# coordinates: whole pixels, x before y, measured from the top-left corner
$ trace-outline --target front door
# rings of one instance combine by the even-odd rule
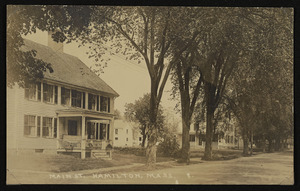
[[[77,121],[73,120],[69,120],[68,123],[68,135],[77,135]]]

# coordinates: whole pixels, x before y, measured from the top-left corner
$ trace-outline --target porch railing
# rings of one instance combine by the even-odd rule
[[[66,151],[79,150],[81,149],[81,140],[79,141],[73,141],[61,139],[59,139],[58,142],[58,149],[65,149]]]
[[[58,139],[58,149],[64,149],[64,150],[72,152],[74,150],[79,150],[83,149],[80,147],[85,145],[86,150],[87,149],[93,150],[105,150],[106,148],[109,144],[112,146],[112,141],[110,140],[93,140],[89,139],[85,140],[73,139]]]
[[[112,145],[112,141],[110,140],[95,140],[89,139],[87,140],[86,141],[86,148],[91,149],[101,150],[106,149],[107,145],[110,145],[108,144]]]

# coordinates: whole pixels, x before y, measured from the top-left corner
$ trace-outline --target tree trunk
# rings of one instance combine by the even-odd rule
[[[273,152],[274,144],[273,146],[273,141],[270,137],[270,139],[268,139],[269,144],[268,148],[268,152]]]
[[[145,125],[142,129],[142,142],[141,146],[144,148],[145,148],[146,134],[146,127]]]
[[[275,140],[275,151],[279,151],[280,149],[280,138],[277,137]]]
[[[146,135],[147,134],[143,133],[142,144],[143,149],[145,147]]]
[[[150,108],[150,109],[149,122],[150,120],[148,135],[148,142],[146,150],[146,165],[148,168],[152,168],[155,167],[156,159],[156,147],[158,132],[156,125],[157,119],[158,104],[157,95],[157,84],[155,79],[153,77],[151,80]]]
[[[148,139],[148,143],[146,149],[146,165],[148,168],[152,168],[155,167],[156,159],[156,150],[157,150],[156,146],[157,140],[157,136],[156,129],[154,129],[153,132],[151,132]]]
[[[185,164],[189,164],[190,162],[190,142],[189,138],[190,124],[190,120],[188,116],[182,118],[182,124],[183,128],[182,135],[182,152],[181,159],[184,160],[182,161],[187,163]]]
[[[211,160],[212,158],[212,148],[213,132],[213,117],[214,113],[210,110],[212,109],[208,109],[206,117],[206,138],[205,147],[205,151],[203,159],[206,160]]]
[[[265,137],[265,135],[263,135],[262,138],[262,145],[261,143],[262,147],[262,152],[266,152],[266,145],[265,140],[266,142]]]
[[[244,156],[248,156],[249,154],[249,149],[248,144],[249,146],[249,140],[248,135],[243,135],[243,154]]]

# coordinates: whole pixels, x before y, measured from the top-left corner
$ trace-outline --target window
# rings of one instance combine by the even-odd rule
[[[105,112],[110,112],[110,98],[102,96],[100,96],[100,111]]]
[[[55,86],[44,83],[43,84],[43,101],[47,103],[53,103],[55,102],[55,98],[57,101],[57,98],[54,97],[57,97],[57,93],[55,96],[55,88],[56,90]]]
[[[95,139],[95,127],[93,122],[93,127],[91,122],[87,122],[87,131],[88,139]]]
[[[106,124],[104,124],[100,123],[100,140],[105,139],[107,138],[105,137],[106,135]]]
[[[77,135],[77,121],[73,120],[68,120],[68,135]]]
[[[190,135],[190,142],[195,142],[195,135]]]
[[[73,107],[81,107],[81,98],[82,92],[80,92],[76,90],[73,90],[71,91],[72,97],[71,103]]]
[[[117,136],[118,132],[118,129],[115,129],[115,133]]]
[[[128,134],[128,129],[126,129],[126,134]]]
[[[126,138],[126,141],[128,141],[128,138]]]
[[[36,125],[35,121],[36,117],[31,115],[25,115],[24,118],[24,135],[27,136],[36,136],[35,132],[36,126]]]
[[[118,140],[118,137],[115,137],[115,140]]]
[[[25,98],[31,100],[39,100],[40,102],[41,98],[41,83],[25,83]]]
[[[139,137],[139,141],[142,141],[142,137]]]
[[[88,96],[88,109],[93,110],[95,110],[96,104],[96,96],[92,94],[89,93]]]
[[[52,130],[53,130],[52,122],[52,118],[47,117],[43,117],[43,123],[42,136],[48,138],[52,138],[53,136]]]
[[[61,89],[61,104],[64,105],[70,105],[70,89],[67,89],[63,87]]]

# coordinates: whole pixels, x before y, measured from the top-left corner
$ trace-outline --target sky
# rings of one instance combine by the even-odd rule
[[[136,100],[141,97],[146,93],[150,93],[150,80],[148,72],[145,63],[138,64],[137,61],[126,60],[124,56],[120,54],[110,55],[109,56],[111,60],[108,62],[108,66],[104,69],[104,73],[100,73],[100,78],[104,80],[107,84],[115,90],[120,96],[115,99],[115,109],[119,110],[122,114],[125,110],[124,104],[128,103],[132,103]],[[64,44],[64,52],[71,55],[78,57],[82,61],[89,67],[91,66],[95,66],[96,62],[92,59],[88,58],[87,54],[88,48],[84,47],[78,48],[78,43],[72,42],[74,43]],[[176,113],[174,109],[177,101],[171,100],[170,92],[172,85],[169,78],[166,84],[163,95],[161,103],[170,115],[175,115],[176,119],[180,117],[180,114]],[[25,38],[44,45],[48,45],[48,32],[37,31],[36,33],[25,36],[23,37]]]

